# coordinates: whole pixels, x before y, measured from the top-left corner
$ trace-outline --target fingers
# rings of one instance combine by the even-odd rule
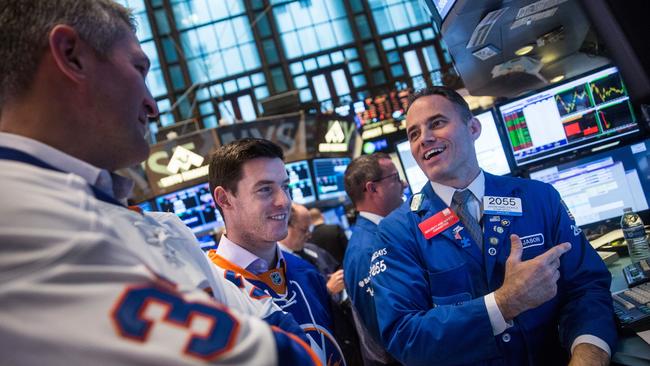
[[[518,235],[514,234],[513,233],[510,237],[511,243],[511,251],[509,256],[508,259],[509,262],[520,262],[523,249],[522,243]]]
[[[543,254],[538,257],[547,263],[550,263],[555,261],[559,261],[559,258],[565,253],[571,249],[571,244],[567,242],[555,246],[547,251]]]

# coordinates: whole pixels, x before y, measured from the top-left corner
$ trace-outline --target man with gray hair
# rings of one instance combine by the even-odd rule
[[[173,215],[144,215],[129,210],[121,204],[133,184],[111,172],[140,163],[150,151],[145,136],[149,119],[158,117],[156,104],[144,82],[150,65],[136,38],[133,17],[127,9],[110,0],[0,0],[0,8],[0,132],[0,199],[4,208],[0,220],[0,351],[3,363],[14,365],[129,364],[185,365],[200,364],[320,364],[306,343],[249,315],[243,315],[209,298],[200,288],[210,289],[219,299],[249,314],[259,315],[254,304],[229,300],[228,293],[242,299],[239,288],[219,277],[223,272],[213,272],[207,258],[196,255],[198,244],[188,229]]]

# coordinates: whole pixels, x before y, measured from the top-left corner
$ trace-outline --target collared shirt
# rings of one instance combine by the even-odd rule
[[[377,225],[379,225],[379,224],[384,217],[370,212],[364,211],[360,211],[358,215],[367,219]]]
[[[265,260],[250,252],[244,248],[228,239],[226,235],[222,235],[218,246],[215,253],[234,264],[256,275],[268,271],[271,265]],[[279,245],[276,245],[276,250],[278,259],[275,268],[279,268],[281,260],[284,258]]]
[[[482,207],[481,203],[485,194],[485,176],[482,169],[479,174],[465,189],[469,189],[472,194],[469,204],[469,211],[476,220],[479,223],[482,217]],[[430,182],[434,191],[442,200],[447,206],[451,206],[452,199],[454,194],[458,189],[435,182]]]
[[[0,146],[20,151],[26,153],[39,159],[55,168],[68,173],[72,173],[79,176],[89,183],[117,200],[124,201],[128,196],[133,188],[134,182],[129,179],[99,168],[36,140],[15,134],[0,132]]]

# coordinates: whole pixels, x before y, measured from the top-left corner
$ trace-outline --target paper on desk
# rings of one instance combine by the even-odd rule
[[[650,330],[646,330],[648,331],[637,332],[637,335],[643,339],[646,343],[650,344]]]

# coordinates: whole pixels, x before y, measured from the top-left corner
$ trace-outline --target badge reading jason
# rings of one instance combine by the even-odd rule
[[[488,196],[484,196],[483,200],[484,214],[494,215],[517,216],[522,216],[522,203],[520,198],[516,197],[506,197]]]
[[[420,229],[424,235],[426,239],[430,239],[458,222],[459,222],[459,219],[453,211],[449,208],[445,208],[445,209],[424,221],[418,225]]]

